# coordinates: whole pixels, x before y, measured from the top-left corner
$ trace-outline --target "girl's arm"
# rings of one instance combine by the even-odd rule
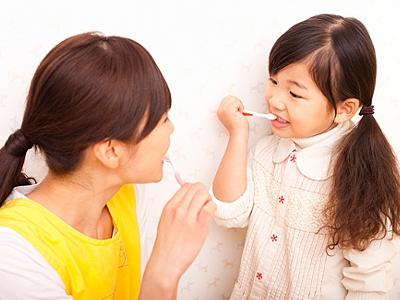
[[[248,145],[249,127],[247,119],[242,115],[243,105],[238,98],[231,96],[227,96],[222,101],[218,110],[218,117],[227,130],[229,135],[229,141],[224,155],[217,171],[213,184],[213,192],[216,198],[225,202],[230,202],[236,200],[245,192],[247,184],[247,178],[246,174]]]
[[[394,281],[393,274],[395,274],[397,270],[391,270],[392,264],[397,252],[396,243],[397,239],[395,238],[391,239],[387,237],[383,238],[385,239],[373,241],[368,248],[363,251],[352,249],[343,250],[344,257],[349,261],[350,265],[344,268],[343,271],[344,278],[342,282],[348,292],[345,300],[366,299],[386,299],[389,291],[392,289]]]

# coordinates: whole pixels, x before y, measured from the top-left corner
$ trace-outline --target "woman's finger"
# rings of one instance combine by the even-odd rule
[[[200,223],[207,224],[213,219],[215,212],[217,208],[216,204],[210,199],[210,200],[206,202],[200,211],[198,215],[198,219]]]
[[[204,185],[200,185],[195,195],[191,201],[188,210],[188,218],[190,218],[190,220],[197,221],[199,213],[207,203],[209,201],[211,201],[211,197]]]

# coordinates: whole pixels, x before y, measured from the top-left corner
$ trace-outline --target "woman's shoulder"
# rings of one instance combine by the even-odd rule
[[[0,263],[2,267],[0,269],[0,279],[1,277],[0,288],[3,296],[8,299],[27,298],[43,299],[47,297],[62,299],[72,299],[66,294],[64,284],[58,274],[38,251],[23,237],[15,231],[9,228],[0,226]],[[43,290],[43,286],[46,286],[46,291]]]

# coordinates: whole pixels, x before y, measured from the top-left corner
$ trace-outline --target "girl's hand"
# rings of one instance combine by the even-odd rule
[[[153,284],[153,293],[157,289],[155,286],[161,287],[167,295],[171,288],[176,287],[181,276],[190,265],[198,254],[204,242],[208,232],[209,225],[213,217],[216,206],[211,200],[211,198],[205,186],[199,183],[191,184],[185,183],[165,206],[159,222],[157,236],[150,259],[145,271],[143,285],[147,279],[147,287],[150,280]]]
[[[242,102],[237,97],[231,96],[226,96],[221,102],[217,112],[218,118],[228,131],[230,135],[240,132],[248,133],[249,128],[249,124],[247,119],[242,113],[244,108]]]

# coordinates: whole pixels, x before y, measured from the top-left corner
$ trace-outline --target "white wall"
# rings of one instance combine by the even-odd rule
[[[346,1],[342,0],[328,1],[218,1],[214,0],[192,1],[64,1],[2,1],[0,11],[0,145],[14,129],[18,129],[30,80],[38,63],[53,46],[68,36],[82,32],[96,30],[112,35],[126,36],[137,40],[151,52],[169,84],[173,98],[171,117],[176,127],[170,152],[172,158],[186,180],[200,181],[210,185],[226,143],[226,134],[217,120],[215,113],[221,98],[228,93],[241,97],[249,109],[263,110],[263,92],[266,76],[268,52],[277,37],[297,22],[318,13],[335,13],[359,18],[368,28],[375,44],[378,60],[378,81],[374,100],[376,116],[396,151],[400,154],[400,137],[396,131],[400,115],[400,96],[398,86],[400,63],[400,37],[399,33],[400,23],[394,1]],[[227,299],[237,272],[243,243],[244,232],[237,230],[223,230],[214,226],[204,248],[181,282],[179,299]],[[170,169],[165,169],[165,178],[160,184],[147,186],[145,203],[148,225],[144,239],[146,253],[153,240],[158,217],[162,206],[177,188]],[[259,137],[269,132],[268,126],[259,119],[251,122],[251,145]],[[44,173],[44,166],[37,158],[33,158],[26,164],[30,173],[40,178]]]

